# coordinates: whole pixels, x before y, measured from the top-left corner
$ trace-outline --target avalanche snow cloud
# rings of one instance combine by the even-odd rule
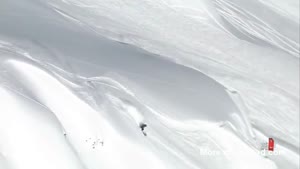
[[[299,0],[98,0],[0,0],[0,169],[208,169],[299,169]],[[275,139],[275,150],[272,155],[260,150],[269,137]],[[143,131],[140,127],[147,125]]]

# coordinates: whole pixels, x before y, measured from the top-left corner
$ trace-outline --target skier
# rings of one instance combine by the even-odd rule
[[[147,124],[143,123],[140,123],[139,128],[140,126],[142,133],[143,131],[144,136],[148,136],[147,135],[144,130],[145,128],[146,126],[147,128]]]

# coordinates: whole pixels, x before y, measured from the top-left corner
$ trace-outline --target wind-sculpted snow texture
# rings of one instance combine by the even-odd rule
[[[0,0],[0,169],[208,169],[299,169],[299,0],[293,0],[102,0]],[[275,140],[275,151],[280,154],[266,155],[260,153],[261,144],[267,142],[269,137]]]

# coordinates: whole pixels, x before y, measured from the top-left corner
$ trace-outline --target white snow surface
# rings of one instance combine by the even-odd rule
[[[99,0],[0,0],[0,169],[208,169],[299,169],[299,0]],[[267,142],[269,137],[275,140],[275,151],[280,154],[261,154],[261,143]],[[148,124],[143,133],[140,128],[140,124]]]

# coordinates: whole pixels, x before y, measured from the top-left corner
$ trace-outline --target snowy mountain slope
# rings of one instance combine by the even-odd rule
[[[13,169],[26,168],[86,168],[90,169],[141,168],[215,169],[222,168],[234,169],[259,168],[265,169],[286,168],[295,169],[299,168],[299,18],[296,7],[291,4],[300,2],[290,1],[282,6],[280,1],[227,1],[223,0],[207,1],[154,0],[156,1],[84,0],[52,0],[47,2],[37,0],[11,1],[3,0],[0,4],[0,94],[1,102],[0,125],[0,167]],[[260,154],[260,144],[267,141],[268,137],[273,137],[276,141],[276,149],[281,155],[265,156]],[[139,124],[147,124],[144,134],[140,129]]]
[[[100,34],[119,41],[136,45],[150,51],[164,56],[178,63],[198,70],[210,76],[228,88],[237,91],[245,97],[245,102],[250,105],[252,120],[259,128],[272,128],[273,136],[282,139],[293,137],[288,141],[295,146],[299,146],[299,94],[299,28],[298,1],[292,1],[289,6],[285,4],[278,7],[281,2],[275,1],[268,3],[264,1],[153,1],[92,1],[68,0],[70,1],[52,1],[48,4],[66,19],[93,30]],[[273,126],[278,124],[283,128],[282,132],[275,130]],[[294,8],[286,8],[295,4]],[[271,106],[275,104],[283,106]],[[276,118],[275,114],[281,118]]]

